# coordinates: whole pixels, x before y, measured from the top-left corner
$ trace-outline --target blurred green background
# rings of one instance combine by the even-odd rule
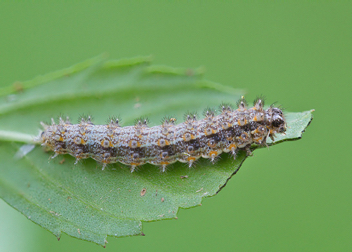
[[[173,2],[150,1],[132,3],[128,1],[102,2],[10,2],[2,1],[0,7],[0,87],[11,85],[16,81],[29,80],[38,75],[64,68],[104,52],[108,53],[111,59],[144,55],[154,55],[154,63],[178,67],[206,67],[206,79],[246,90],[249,101],[261,94],[265,95],[268,103],[277,101],[292,112],[316,109],[315,118],[301,140],[259,150],[245,162],[240,171],[217,196],[205,199],[202,206],[187,210],[180,209],[177,220],[144,223],[144,237],[108,238],[107,251],[119,250],[188,251],[202,250],[211,251],[352,251],[352,184],[350,132],[351,124],[350,99],[352,92],[352,1],[301,1],[281,2],[241,1],[183,1]],[[0,200],[0,251],[80,251],[94,251],[103,249],[95,244],[74,239],[63,234],[59,243],[54,236],[29,220]]]

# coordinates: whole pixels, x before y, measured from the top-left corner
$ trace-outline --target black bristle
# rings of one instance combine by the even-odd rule
[[[116,126],[121,126],[119,125],[121,122],[121,117],[119,116],[110,116],[106,122],[107,124],[111,124],[111,120]]]
[[[198,116],[197,112],[187,112],[184,116],[184,120],[185,122],[191,120],[197,120]]]
[[[82,121],[82,120],[86,123],[88,120],[88,116],[89,118],[88,114],[80,114],[78,118],[78,123],[81,123]]]
[[[137,126],[148,126],[149,122],[149,119],[146,117],[142,117],[144,116],[137,118],[135,121],[134,125]]]
[[[160,121],[162,125],[167,125],[172,124],[172,120],[176,118],[173,116],[165,116],[163,117],[162,117],[161,121]]]
[[[261,95],[257,97],[256,98],[253,102],[253,106],[254,105],[260,100],[262,101],[262,104],[264,108],[265,102],[265,97],[262,95]]]
[[[217,111],[213,108],[207,107],[209,108],[204,109],[203,114],[204,117],[213,116],[215,116],[216,112]]]
[[[219,110],[220,112],[227,111],[232,111],[233,109],[233,105],[228,103],[221,103],[219,106]]]
[[[239,109],[240,106],[242,102],[246,108],[248,105],[248,104],[244,97],[242,96],[237,102],[236,104]]]

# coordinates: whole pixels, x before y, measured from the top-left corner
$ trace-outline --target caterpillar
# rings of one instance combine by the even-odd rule
[[[51,126],[41,122],[44,129],[35,140],[55,153],[53,158],[60,154],[68,154],[76,158],[75,164],[82,159],[91,158],[102,164],[102,170],[109,164],[118,162],[128,165],[132,173],[139,166],[148,163],[158,166],[163,173],[168,165],[177,162],[187,163],[190,168],[200,157],[215,161],[216,157],[223,152],[232,154],[235,159],[238,150],[244,150],[251,156],[250,148],[251,144],[265,145],[268,136],[274,141],[275,133],[284,133],[286,129],[286,121],[281,109],[272,105],[265,110],[263,98],[257,98],[254,102],[253,107],[249,108],[245,99],[242,97],[237,103],[237,109],[233,109],[230,104],[221,104],[218,115],[214,109],[205,109],[203,120],[197,120],[196,114],[187,114],[183,123],[176,124],[176,118],[164,118],[161,125],[148,127],[148,120],[139,119],[134,126],[120,127],[118,119],[112,120],[106,125],[94,125],[89,117],[81,120],[79,124],[72,124],[67,117],[65,122],[61,117],[57,125],[53,118]]]

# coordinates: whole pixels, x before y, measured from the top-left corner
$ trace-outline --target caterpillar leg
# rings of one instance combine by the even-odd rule
[[[250,146],[251,145],[245,147],[245,149],[248,157],[249,156],[253,156],[253,154],[250,148]]]
[[[162,164],[160,168],[160,169],[161,172],[165,172],[166,171],[166,167],[167,165],[166,164]]]

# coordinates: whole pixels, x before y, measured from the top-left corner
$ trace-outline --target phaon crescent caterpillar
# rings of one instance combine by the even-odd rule
[[[167,166],[178,161],[186,163],[191,167],[197,159],[201,157],[215,161],[216,157],[223,152],[232,154],[235,159],[238,150],[245,150],[249,155],[251,144],[266,145],[267,136],[274,140],[275,133],[284,133],[286,129],[286,121],[281,108],[271,106],[264,110],[264,100],[259,98],[254,101],[253,107],[247,109],[247,103],[243,97],[237,102],[237,109],[233,109],[229,104],[221,104],[218,115],[214,109],[205,109],[204,118],[198,121],[196,114],[186,114],[184,123],[176,124],[176,119],[172,118],[163,119],[162,124],[157,126],[148,127],[147,120],[138,120],[134,126],[121,127],[118,120],[112,120],[108,125],[94,125],[89,118],[81,120],[79,124],[71,124],[68,118],[65,122],[61,117],[57,125],[52,118],[52,125],[41,123],[44,129],[36,140],[49,149],[55,152],[54,157],[60,154],[69,154],[76,158],[76,163],[82,159],[92,158],[102,164],[102,170],[109,164],[119,162],[130,166],[132,173],[138,166],[148,163],[158,166],[164,172]]]

